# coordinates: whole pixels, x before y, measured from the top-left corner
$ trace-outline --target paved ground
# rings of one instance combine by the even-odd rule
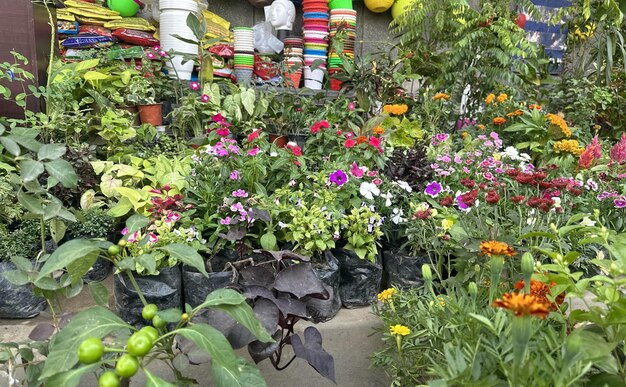
[[[325,349],[335,358],[337,386],[354,387],[370,387],[389,386],[388,380],[381,369],[370,369],[369,356],[381,346],[380,334],[375,331],[382,325],[380,320],[372,314],[370,308],[342,309],[334,319],[326,323],[316,325],[322,334]],[[258,365],[269,387],[295,386],[300,387],[329,387],[336,384],[321,378],[304,360],[298,359],[285,370],[277,372],[267,360]],[[45,311],[39,317],[29,320],[0,320],[0,342],[25,340],[34,326],[41,322],[49,321],[51,317],[49,312]],[[79,296],[63,302],[62,311],[79,311],[94,305],[86,287]],[[186,374],[201,381],[201,386],[212,386],[210,367],[204,366],[191,366]],[[166,377],[169,375],[165,367],[156,364],[151,369],[158,375]],[[84,378],[80,386],[89,387],[98,385],[94,378]],[[144,386],[144,380],[139,376],[130,386]],[[251,361],[246,349],[236,351],[239,355]],[[112,276],[103,282],[108,288],[112,289]],[[7,380],[0,373],[0,386],[8,385]],[[309,323],[303,322],[298,329],[301,333]],[[289,359],[288,354],[284,354],[285,358]]]

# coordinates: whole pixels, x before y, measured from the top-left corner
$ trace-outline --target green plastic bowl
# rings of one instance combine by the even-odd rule
[[[330,10],[331,9],[353,9],[352,0],[330,0],[328,5]]]
[[[120,16],[125,17],[131,17],[136,15],[140,8],[139,4],[132,0],[107,0],[107,6],[111,9],[120,13]]]

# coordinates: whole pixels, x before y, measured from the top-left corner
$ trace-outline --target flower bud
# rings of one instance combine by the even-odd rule
[[[481,271],[481,266],[477,264],[474,266],[474,270],[476,273],[480,273]]]
[[[430,266],[427,264],[423,264],[422,267],[422,275],[425,280],[429,282],[432,281],[432,274]]]
[[[522,272],[526,278],[526,276],[531,276],[534,270],[534,263],[535,265],[532,255],[527,252],[523,254],[521,261],[521,266]]]
[[[470,282],[468,286],[468,291],[471,296],[474,297],[476,296],[478,291],[477,286],[478,285],[474,282]]]

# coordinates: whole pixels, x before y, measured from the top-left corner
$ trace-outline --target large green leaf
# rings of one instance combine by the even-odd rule
[[[256,367],[246,362],[242,359],[239,358],[240,364],[238,372],[232,372],[234,371],[219,364],[213,363],[212,368],[214,380],[218,387],[266,387],[267,385],[260,372]]]
[[[78,385],[82,376],[88,373],[93,372],[97,369],[98,365],[96,363],[91,365],[82,367],[59,373],[51,377],[45,381],[44,386],[47,387],[56,387],[60,386],[67,387],[74,387]]]
[[[223,334],[208,324],[199,323],[188,327],[179,329],[177,332],[189,340],[195,343],[196,346],[210,355],[214,364],[218,364],[232,370],[237,370],[237,358],[229,342]]]
[[[26,160],[20,161],[20,172],[22,179],[26,182],[33,181],[37,179],[44,171],[44,164],[38,161],[32,160]]]
[[[174,258],[179,262],[185,265],[193,267],[201,273],[208,277],[208,273],[206,272],[205,267],[204,259],[198,253],[195,249],[187,245],[181,244],[170,244],[159,249],[167,252],[170,256],[170,257]]]
[[[57,159],[61,157],[66,153],[66,149],[65,145],[61,144],[43,144],[37,153],[38,160],[42,161],[45,160],[52,160]]]
[[[81,258],[73,261],[67,265],[67,270],[71,277],[72,283],[75,283],[79,281],[82,282],[82,278],[89,270],[95,263],[99,255],[99,249],[98,249],[88,254]]]
[[[77,350],[81,343],[86,339],[92,337],[101,338],[115,331],[126,329],[130,330],[132,328],[112,312],[105,308],[101,307],[95,307],[78,313],[55,337],[51,343],[51,348],[44,366],[41,377],[46,378],[69,370],[75,366],[78,362]]]
[[[78,181],[78,177],[73,167],[68,161],[60,159],[50,161],[45,164],[45,168],[48,173],[59,181],[60,181],[63,186],[67,188],[72,188],[76,187]]]
[[[0,137],[0,144],[10,153],[14,156],[19,156],[21,152],[21,149],[19,145],[13,140],[7,137]]]
[[[133,233],[147,226],[149,222],[149,219],[145,216],[138,214],[136,214],[132,216],[126,221],[126,226],[128,230],[128,233]]]
[[[33,214],[40,215],[44,215],[44,209],[42,205],[40,200],[34,196],[27,194],[22,191],[18,191],[17,196],[18,202],[26,209]]]
[[[146,382],[145,387],[176,387],[176,385],[170,383],[164,380],[149,372],[148,370],[144,368],[144,373],[146,377]]]
[[[93,254],[99,252],[99,247],[95,242],[82,239],[75,239],[63,244],[49,256],[41,270],[36,280],[37,281],[49,275],[55,271],[64,269],[71,265],[74,261],[93,256]]]
[[[204,302],[196,308],[199,309],[210,307],[214,307],[220,305],[240,305],[246,301],[245,297],[239,293],[231,289],[225,289],[221,288],[223,289],[218,289],[210,293],[206,298]]]

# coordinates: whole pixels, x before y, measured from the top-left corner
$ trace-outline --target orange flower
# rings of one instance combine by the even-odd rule
[[[362,135],[363,136],[359,136],[356,140],[357,144],[361,144],[367,142],[367,138],[366,137]]]
[[[507,256],[512,256],[516,255],[514,248],[505,243],[493,240],[490,241],[485,241],[481,242],[480,247],[480,255],[487,255],[491,257],[492,255]]]
[[[551,288],[557,284],[552,282],[548,285],[542,282],[537,280],[531,279],[530,290],[530,295],[535,297],[538,301],[543,303],[547,306],[549,310],[555,311],[558,310],[558,306],[564,303],[565,293],[560,293],[553,302],[549,300],[547,296],[551,294]],[[515,289],[520,290],[524,289],[525,285],[524,281],[518,281],[515,285]]]
[[[491,93],[486,97],[485,102],[487,104],[492,104],[496,98],[496,96],[495,95]]]
[[[528,316],[532,315],[544,319],[549,313],[548,307],[543,303],[538,300],[535,296],[521,293],[504,293],[500,299],[495,300],[491,306],[510,310],[517,316]]]
[[[498,95],[497,99],[496,99],[498,103],[502,103],[506,101],[508,99],[508,95],[504,93],[500,93],[502,94]]]
[[[516,110],[512,112],[507,113],[507,117],[512,117],[519,116],[523,115],[523,111],[519,109]]]
[[[486,126],[482,124],[480,124],[476,127],[478,127],[478,129],[483,130],[487,127]]]
[[[502,125],[508,121],[503,117],[495,117],[492,122],[493,122],[494,125],[498,125],[498,126]]]
[[[560,116],[560,115],[548,113],[546,117],[551,125],[558,127],[562,134],[566,137],[571,137],[572,133],[563,117]]]
[[[465,139],[469,137],[469,133],[467,131],[463,131],[461,134],[462,138]]]
[[[384,105],[383,108],[383,112],[388,114],[399,115],[405,114],[408,110],[408,106],[405,104],[396,104],[392,105]]]
[[[531,104],[530,106],[529,104],[529,110],[540,110],[543,108],[539,105],[535,104]]]
[[[381,135],[385,133],[385,129],[379,126],[378,126],[373,129],[373,133],[377,135]]]
[[[444,93],[438,93],[433,96],[433,100],[449,100],[450,98],[450,96],[448,94]]]

